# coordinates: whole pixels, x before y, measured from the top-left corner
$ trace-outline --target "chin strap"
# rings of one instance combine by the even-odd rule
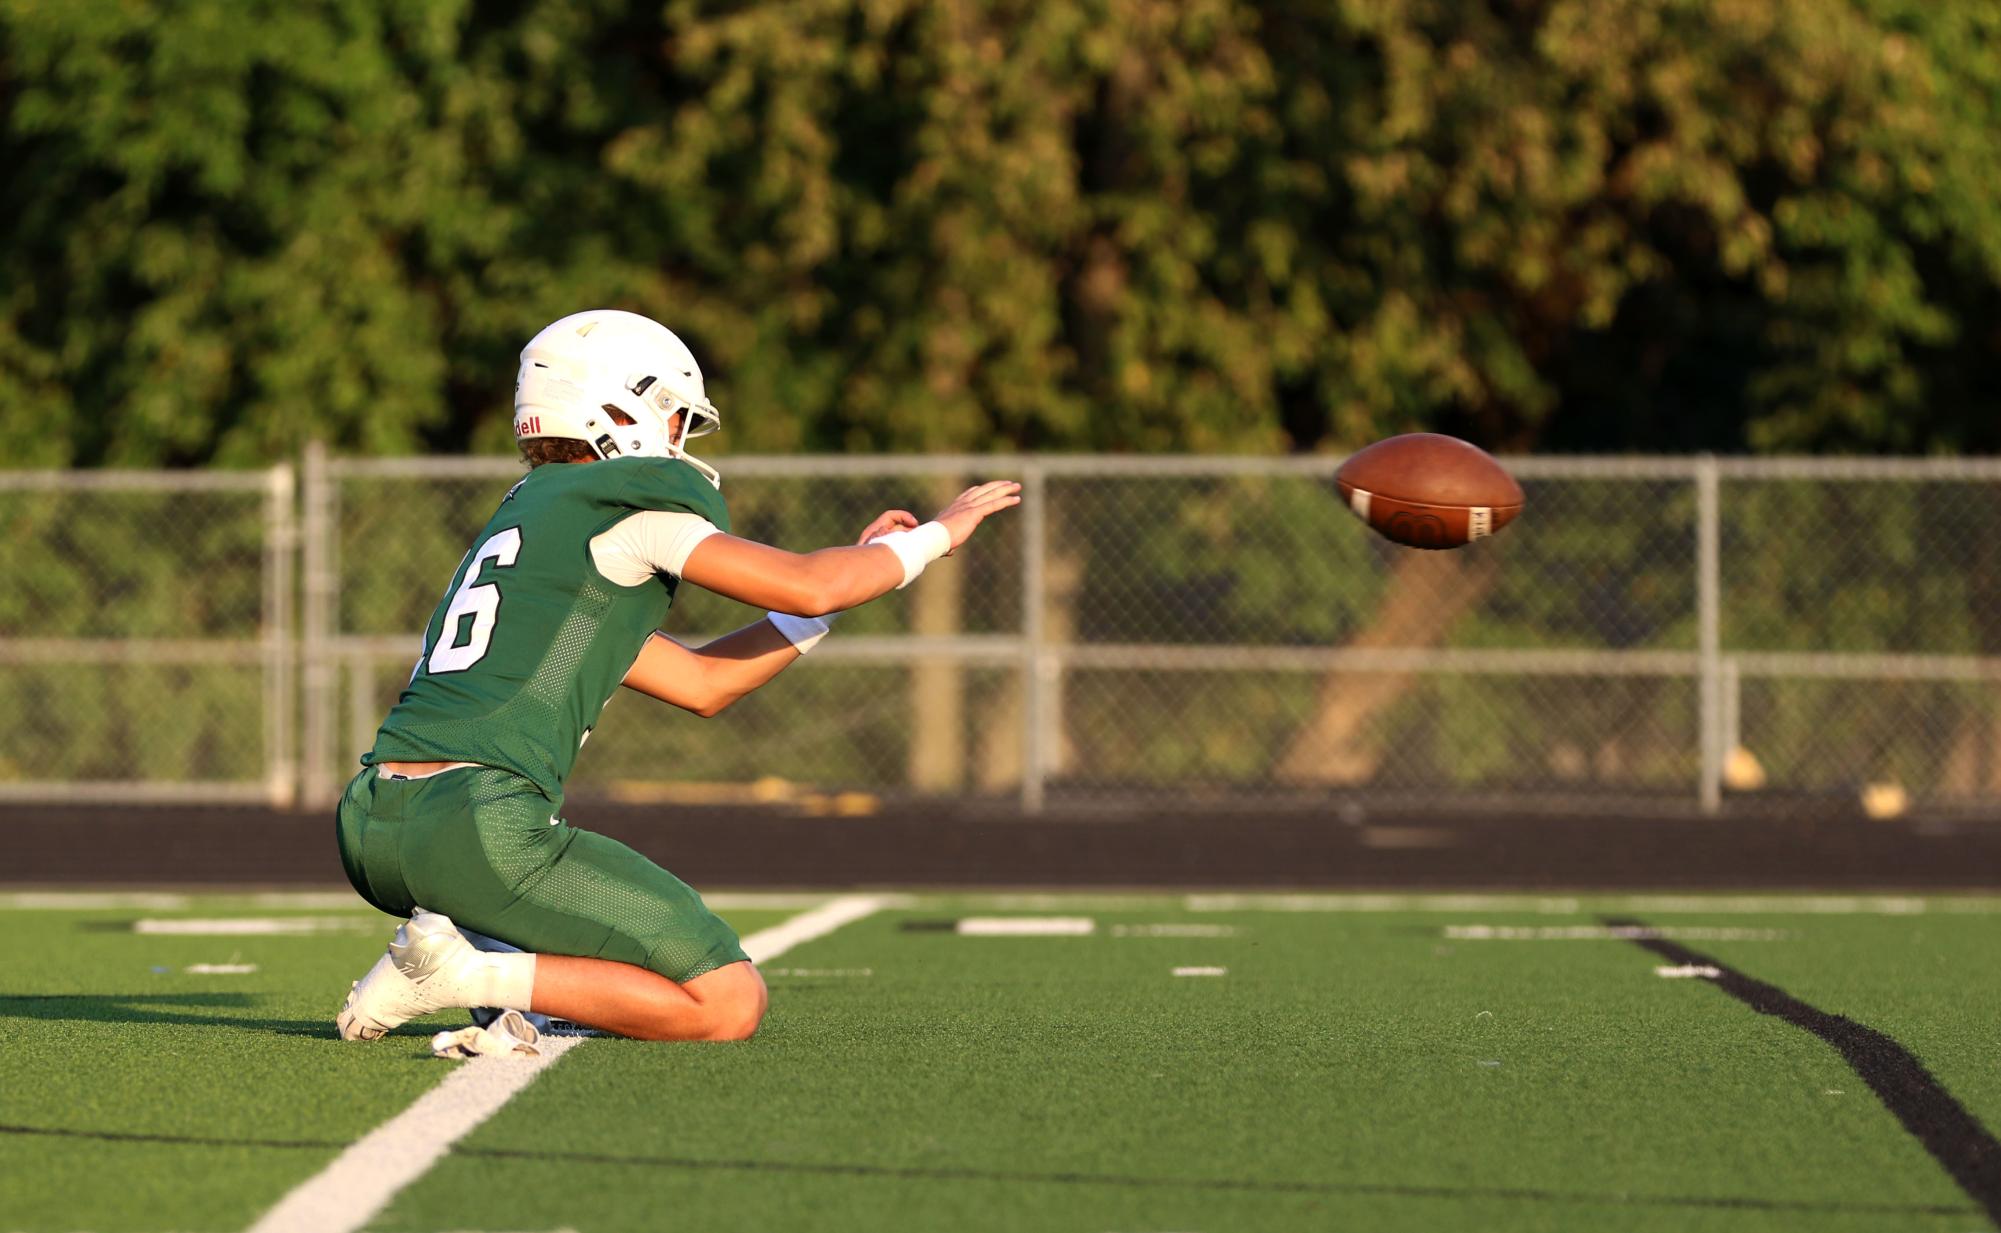
[[[703,461],[685,453],[678,453],[674,456],[687,463],[696,470],[716,489],[720,490],[720,474],[716,468]]]

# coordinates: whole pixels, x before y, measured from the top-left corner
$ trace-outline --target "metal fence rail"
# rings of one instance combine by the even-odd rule
[[[1928,810],[1994,810],[2001,796],[2001,459],[1513,458],[1530,509],[1505,535],[1454,554],[1409,553],[1376,539],[1347,515],[1330,483],[1338,458],[816,456],[726,459],[725,488],[739,532],[797,549],[844,541],[883,507],[929,510],[976,477],[1020,477],[1025,504],[915,588],[847,615],[810,661],[707,724],[636,699],[619,699],[580,763],[579,782],[633,800],[787,800],[837,812],[889,793],[984,797],[1026,808],[1208,802],[1223,810],[1373,800],[1440,808],[1723,809],[1735,798],[1895,799]],[[0,798],[331,800],[416,658],[423,624],[466,546],[521,467],[507,459],[336,460],[314,452],[295,473],[0,473],[0,564],[17,583],[0,601],[0,690],[18,719],[0,754]],[[696,640],[756,617],[739,604],[684,592],[669,631]]]

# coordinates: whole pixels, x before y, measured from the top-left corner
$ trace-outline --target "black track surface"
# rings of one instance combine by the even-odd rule
[[[926,886],[1102,886],[1404,888],[1503,887],[1527,890],[1617,888],[2001,889],[2001,820],[1875,822],[1848,814],[1723,817],[1461,816],[1185,808],[1124,815],[1083,813],[1028,816],[945,804],[901,804],[862,818],[813,818],[766,809],[642,807],[580,802],[565,810],[570,821],[622,839],[698,886],[773,887]],[[340,884],[331,814],[225,807],[8,806],[0,809],[0,884]]]

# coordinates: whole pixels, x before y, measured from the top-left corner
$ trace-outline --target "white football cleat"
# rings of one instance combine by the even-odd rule
[[[410,1020],[448,1008],[465,1006],[481,963],[479,954],[446,916],[420,909],[398,929],[385,953],[361,980],[354,983],[337,1020],[338,1035],[344,1040],[374,1040]]]

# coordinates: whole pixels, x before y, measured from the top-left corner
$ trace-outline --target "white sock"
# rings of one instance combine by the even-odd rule
[[[471,1006],[528,1012],[531,1008],[536,956],[508,943],[468,929],[460,929],[461,934],[481,953],[481,965],[469,974]]]
[[[526,1012],[531,1009],[537,956],[531,953],[482,953],[477,986],[471,1005]]]

